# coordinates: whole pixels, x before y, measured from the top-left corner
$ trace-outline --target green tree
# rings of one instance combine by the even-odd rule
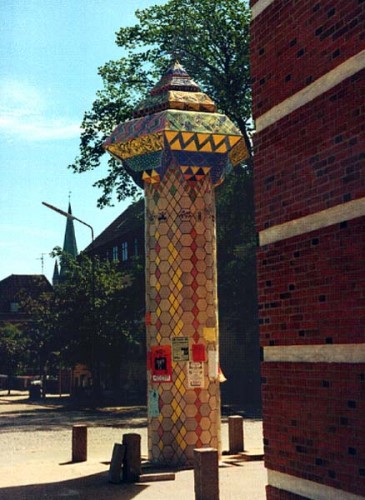
[[[139,350],[144,338],[144,326],[142,321],[144,309],[143,296],[143,266],[137,260],[128,274],[122,274],[116,264],[81,254],[76,259],[56,248],[52,256],[58,256],[67,270],[65,280],[54,287],[53,292],[40,294],[37,298],[32,298],[24,293],[21,298],[21,308],[32,318],[25,327],[25,340],[29,357],[27,365],[38,372],[43,381],[43,386],[46,390],[46,375],[52,370],[64,366],[73,366],[78,362],[88,365],[91,369],[95,386],[99,385],[100,369],[117,373],[122,361],[134,352]]]
[[[255,242],[253,190],[252,148],[250,134],[252,125],[250,76],[249,71],[249,42],[250,12],[246,0],[168,0],[165,4],[136,11],[137,23],[132,26],[120,29],[117,35],[116,42],[123,52],[120,60],[108,62],[98,70],[103,82],[103,89],[98,92],[91,109],[84,114],[79,156],[71,167],[77,173],[100,167],[104,153],[102,144],[117,124],[131,118],[136,103],[144,98],[171,62],[171,57],[177,57],[190,75],[216,103],[219,111],[228,115],[240,129],[245,140],[249,155],[245,165],[236,169],[217,190],[218,246],[218,258],[220,317],[236,335],[246,336],[249,343],[258,338],[256,312]],[[103,191],[98,203],[101,207],[111,203],[115,192],[118,201],[137,194],[138,190],[121,164],[108,157],[108,174],[95,184]]]
[[[36,295],[30,296],[24,290],[20,295],[19,299],[22,310],[28,315],[29,319],[23,326],[23,339],[25,343],[27,356],[26,363],[28,369],[33,373],[37,373],[42,381],[43,395],[45,397],[47,374],[56,370],[55,362],[58,364],[60,345],[60,341],[58,333],[59,309],[59,301],[57,295],[52,291],[42,292]]]
[[[56,250],[55,254],[60,255],[67,269],[66,279],[60,284],[55,287],[55,294],[58,299],[58,323],[57,327],[62,344],[60,348],[62,359],[72,365],[78,362],[85,363],[92,368],[94,383],[99,386],[100,378],[100,368],[110,367],[110,371],[117,373],[123,359],[134,350],[138,348],[143,340],[143,325],[141,321],[144,309],[143,294],[140,290],[142,281],[143,267],[137,260],[128,274],[121,273],[116,263],[82,254],[76,259],[64,254],[60,250]]]
[[[249,9],[245,2],[241,0],[169,0],[165,4],[136,11],[137,25],[120,29],[117,35],[116,43],[123,51],[123,56],[117,61],[109,61],[99,69],[104,88],[99,91],[90,111],[85,112],[83,122],[79,156],[71,167],[75,172],[83,172],[100,166],[101,159],[104,154],[102,143],[117,124],[131,118],[133,109],[137,102],[144,97],[171,61],[171,53],[177,56],[188,72],[216,102],[220,111],[227,114],[239,127],[245,139],[248,151],[252,152],[250,137],[251,107],[249,64]],[[108,158],[108,175],[95,184],[104,191],[99,200],[99,206],[103,206],[111,202],[114,189],[118,200],[122,200],[137,193],[137,189],[122,166],[113,159]]]
[[[236,173],[226,178],[225,182],[217,190],[216,202],[217,206],[217,231],[218,273],[218,292],[221,312],[228,317],[229,321],[236,331],[241,331],[243,326],[253,322],[249,318],[254,318],[254,325],[256,320],[255,265],[256,240],[254,214],[254,204],[252,184],[252,177],[247,170],[237,169]]]
[[[11,324],[6,324],[0,328],[0,370],[5,372],[8,377],[8,393],[10,396],[11,390],[11,379],[14,374],[15,376],[16,371],[24,359],[24,353],[25,341],[21,330],[17,325]]]

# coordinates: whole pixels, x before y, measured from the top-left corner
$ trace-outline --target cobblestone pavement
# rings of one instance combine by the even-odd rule
[[[114,443],[121,442],[123,433],[134,432],[141,434],[142,454],[147,459],[146,408],[142,406],[126,407],[107,407],[92,409],[80,409],[68,407],[66,398],[48,398],[43,402],[28,402],[27,393],[17,393],[9,397],[4,391],[0,393],[0,499],[18,500],[63,498],[92,499],[110,499],[167,500],[186,500],[195,499],[193,470],[177,471],[174,481],[113,485],[108,482],[108,469]],[[265,500],[266,473],[262,461],[243,462],[239,460],[233,463],[223,455],[219,470],[220,500]],[[76,422],[88,425],[88,461],[77,464],[71,463],[71,428]],[[262,422],[258,419],[246,419],[244,428],[245,436],[245,450],[262,452]],[[222,450],[228,450],[228,424],[224,418],[222,424]]]

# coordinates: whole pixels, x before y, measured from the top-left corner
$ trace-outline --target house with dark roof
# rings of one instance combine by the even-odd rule
[[[144,257],[144,200],[141,199],[131,205],[106,228],[84,251],[90,255],[96,255],[101,259],[107,259],[107,260],[120,263],[122,269],[127,269],[135,257]]]
[[[144,304],[145,298],[144,285],[144,272],[132,283],[130,279],[133,267],[138,262],[144,262],[145,251],[144,246],[144,199],[133,203],[125,210],[103,231],[95,239],[84,251],[90,256],[95,256],[102,260],[108,260],[117,264],[124,275],[125,285],[130,286],[131,294],[137,294],[140,299],[134,311],[136,329],[140,329],[140,325],[144,322],[144,315],[145,311]],[[101,367],[101,373],[105,396],[109,395],[119,397],[125,402],[145,402],[146,378],[146,359],[144,337],[138,348],[135,344],[128,352],[123,353],[124,358],[118,370],[111,373],[107,366]]]
[[[30,320],[29,316],[22,310],[18,299],[23,291],[32,298],[35,299],[45,292],[52,292],[53,289],[47,278],[43,275],[17,275],[13,274],[0,281],[0,325],[7,323],[19,323]]]
[[[21,330],[25,325],[30,326],[33,317],[22,309],[20,301],[22,295],[27,296],[34,300],[39,299],[41,295],[45,293],[49,294],[53,293],[53,288],[45,275],[17,275],[13,274],[0,281],[0,327],[10,324],[16,325]],[[24,376],[13,376],[9,382],[7,376],[1,375],[0,388],[14,389],[23,390],[28,389],[30,382],[36,373],[28,366],[28,373]],[[43,387],[47,387],[47,392],[57,392],[60,390],[67,392],[70,386],[70,373],[68,369],[60,369],[58,373],[59,380],[54,379],[50,380],[43,378]],[[0,372],[5,370],[0,358]]]

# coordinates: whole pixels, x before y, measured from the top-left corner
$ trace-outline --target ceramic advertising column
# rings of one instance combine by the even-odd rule
[[[170,67],[145,100],[137,108],[133,119],[118,126],[103,146],[120,161],[145,193],[146,300],[147,362],[148,397],[148,442],[150,462],[165,465],[192,465],[194,458],[193,449],[206,446],[221,449],[220,428],[219,346],[216,256],[215,202],[214,188],[222,182],[225,174],[248,156],[240,130],[225,116],[216,112],[215,104],[199,88],[177,61]]]

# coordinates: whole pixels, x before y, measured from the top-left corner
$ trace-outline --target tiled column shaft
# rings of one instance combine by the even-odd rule
[[[176,60],[135,110],[134,118],[118,125],[103,145],[121,163],[137,184],[144,187],[146,204],[146,318],[148,355],[148,415],[149,453],[151,461],[162,464],[194,465],[194,448],[209,447],[220,450],[220,408],[219,377],[215,216],[214,188],[223,182],[225,175],[249,156],[241,131],[224,115],[218,113],[214,103],[190,77]]]
[[[188,337],[189,347],[189,360],[177,361],[172,360],[172,382],[153,382],[151,369],[148,375],[148,394],[153,390],[158,392],[159,406],[159,416],[149,416],[148,426],[149,442],[149,457],[152,462],[163,464],[193,464],[193,449],[205,446],[220,449],[220,395],[217,369],[218,365],[218,336],[215,213],[214,189],[208,175],[191,187],[178,167],[169,166],[162,182],[155,184],[146,184],[146,309],[150,319],[147,323],[147,348],[150,353],[154,346],[171,346],[174,337]],[[195,369],[200,366],[203,372],[199,382],[189,373],[189,369]],[[189,363],[194,361],[202,364],[192,367]]]

